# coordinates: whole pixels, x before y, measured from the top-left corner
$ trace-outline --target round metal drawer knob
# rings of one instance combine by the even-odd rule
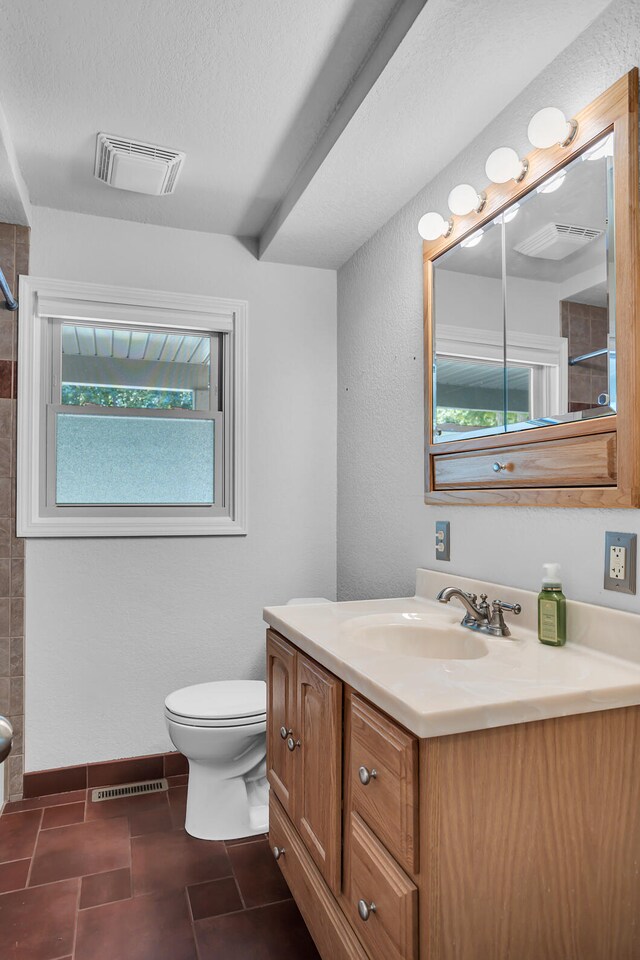
[[[301,740],[294,740],[294,738],[290,736],[287,740],[287,746],[289,751],[293,752],[296,748],[301,746]]]
[[[358,912],[361,919],[365,922],[368,920],[371,914],[376,912],[376,906],[374,902],[368,903],[363,899],[358,900]]]
[[[276,845],[273,848],[273,855],[276,861],[285,855],[285,849]]]
[[[497,461],[494,462],[492,467],[493,471],[497,473],[503,471],[507,470],[507,464]]]
[[[280,735],[283,740],[286,740],[289,735],[290,735],[292,731],[287,729],[284,725],[280,729]]]
[[[377,772],[374,768],[370,771],[364,766],[360,766],[358,771],[359,775],[360,782],[365,786],[369,784],[371,780],[377,778]]]

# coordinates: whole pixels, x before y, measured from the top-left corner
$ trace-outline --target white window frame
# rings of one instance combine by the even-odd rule
[[[19,284],[18,403],[17,492],[16,529],[18,537],[103,537],[241,535],[247,534],[247,302],[243,301],[23,276]],[[47,478],[51,489],[51,469],[47,470],[47,421],[51,406],[50,378],[52,366],[52,321],[93,322],[171,330],[186,328],[192,333],[224,333],[224,445],[225,457],[224,502],[213,507],[183,505],[159,506],[130,505],[95,507],[75,506],[55,506],[47,502]]]

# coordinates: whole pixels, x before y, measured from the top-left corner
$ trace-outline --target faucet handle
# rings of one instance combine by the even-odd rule
[[[493,605],[494,609],[502,611],[510,611],[515,615],[519,615],[523,609],[519,603],[514,604],[498,600],[494,600]]]

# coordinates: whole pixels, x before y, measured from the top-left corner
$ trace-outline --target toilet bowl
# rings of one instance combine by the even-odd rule
[[[268,830],[268,786],[266,778],[266,684],[262,681],[220,681],[194,685],[174,691],[165,699],[165,714],[169,735],[175,747],[188,759],[189,773],[185,830],[198,839],[227,840],[264,833]]]

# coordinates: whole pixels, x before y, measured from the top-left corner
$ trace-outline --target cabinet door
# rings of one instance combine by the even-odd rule
[[[294,817],[294,771],[297,758],[287,745],[287,740],[293,736],[295,721],[295,674],[296,650],[269,630],[267,636],[267,775],[272,790],[290,817]]]
[[[342,683],[319,666],[298,652],[297,672],[296,779],[295,821],[301,838],[330,888],[337,894],[340,888],[341,844],[341,778]]]

